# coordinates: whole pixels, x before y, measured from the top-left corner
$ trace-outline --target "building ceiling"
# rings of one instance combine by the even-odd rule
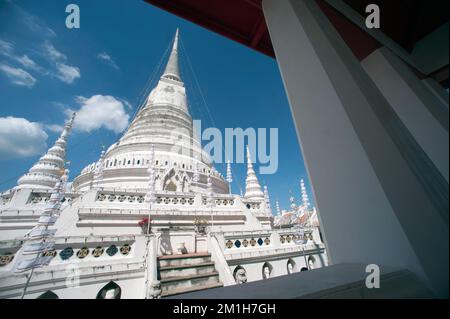
[[[249,47],[271,57],[275,56],[261,7],[261,0],[144,0],[149,3],[224,36]],[[349,7],[363,17],[367,15],[364,10],[368,4],[375,3],[379,5],[381,13],[381,31],[408,53],[412,53],[417,43],[448,22],[449,0],[341,0]],[[383,45],[368,33],[348,19],[345,15],[329,4],[337,1],[321,0],[316,0],[322,10],[358,59],[362,60],[372,52]],[[448,62],[445,67],[425,72],[421,71],[422,76],[429,76],[435,73],[448,74]],[[444,81],[448,81],[448,77]]]

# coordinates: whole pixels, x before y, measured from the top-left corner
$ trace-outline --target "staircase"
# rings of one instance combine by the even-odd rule
[[[223,286],[219,279],[219,275],[215,268],[214,262],[211,261],[211,255],[208,253],[197,253],[193,254],[167,255],[158,257],[158,273],[162,291],[161,297],[165,297],[195,291],[219,287]]]

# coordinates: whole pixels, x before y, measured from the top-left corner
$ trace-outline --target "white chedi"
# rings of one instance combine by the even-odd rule
[[[257,200],[264,201],[264,195],[261,189],[260,185],[253,167],[250,151],[249,147],[247,145],[247,169],[246,186],[244,198],[251,200]]]
[[[305,183],[303,179],[301,179],[300,183],[301,193],[302,203],[303,209],[308,209],[310,205],[309,200],[309,198],[306,189]]]
[[[268,188],[265,184],[264,189],[264,199],[266,214],[268,215],[272,215],[272,211],[271,207],[269,194],[268,189]]]
[[[28,237],[29,240],[24,247],[24,257],[34,253],[34,258],[24,258],[16,266],[15,272],[21,272],[45,266],[49,264],[53,257],[44,255],[41,252],[52,250],[55,244],[51,239],[57,231],[53,226],[55,224],[61,213],[61,208],[65,193],[68,176],[68,170],[64,170],[63,174],[52,190],[46,207],[40,217],[37,225],[29,232]]]
[[[194,132],[193,122],[187,103],[186,89],[179,70],[178,61],[178,50],[179,32],[175,36],[171,52],[165,69],[159,80],[119,141],[110,146],[105,152],[103,177],[98,183],[99,188],[146,190],[148,184],[146,172],[150,154],[150,145],[154,145],[155,181],[155,191],[183,192],[192,191],[206,193],[206,175],[210,172],[214,192],[221,194],[229,194],[229,183],[214,169],[209,155],[202,149],[201,144]],[[73,183],[74,190],[82,192],[87,191],[91,188],[95,167],[92,163],[86,167]]]
[[[66,152],[67,140],[75,119],[75,113],[73,113],[71,118],[65,125],[60,137],[56,141],[53,147],[50,148],[27,173],[20,178],[17,183],[17,189],[29,188],[52,189],[59,180],[61,172],[64,168],[66,160],[65,158]]]

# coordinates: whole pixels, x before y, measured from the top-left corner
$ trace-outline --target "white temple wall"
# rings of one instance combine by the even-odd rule
[[[44,286],[40,288],[43,289],[36,293],[26,295],[24,299],[36,299],[44,293],[49,290],[56,294],[61,299],[96,299],[98,293],[109,281],[103,279],[102,282],[85,284],[81,283],[79,287],[71,287],[60,289],[56,289],[52,290],[50,285],[48,290],[43,290]],[[144,290],[144,278],[143,276],[139,278],[125,279],[114,280],[112,277],[111,280],[121,288],[121,299],[142,299],[145,293]],[[21,298],[19,296],[13,299]]]
[[[231,271],[233,274],[237,267],[243,267],[246,271],[247,281],[250,282],[260,280],[264,280],[263,275],[263,268],[268,264],[271,269],[270,278],[281,276],[288,275],[288,262],[293,260],[294,264],[293,273],[298,272],[305,268],[308,268],[307,261],[304,256],[297,256],[295,257],[287,257],[282,259],[274,260],[251,262],[244,262],[236,265],[230,266]],[[234,264],[238,261],[233,261]],[[318,256],[314,258],[318,259]],[[319,265],[316,266],[319,268]]]

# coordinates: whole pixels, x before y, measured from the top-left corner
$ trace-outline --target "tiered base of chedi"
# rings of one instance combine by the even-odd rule
[[[192,119],[188,110],[185,88],[178,68],[178,31],[166,68],[159,81],[121,139],[102,154],[97,162],[88,166],[67,186],[63,177],[67,138],[73,123],[73,116],[54,146],[20,179],[17,187],[0,194],[0,298],[157,298],[192,291],[244,283],[324,266],[327,260],[317,225],[297,227],[274,227],[267,190],[262,191],[247,151],[248,168],[245,196],[229,195],[229,184],[214,167],[193,134]]]

